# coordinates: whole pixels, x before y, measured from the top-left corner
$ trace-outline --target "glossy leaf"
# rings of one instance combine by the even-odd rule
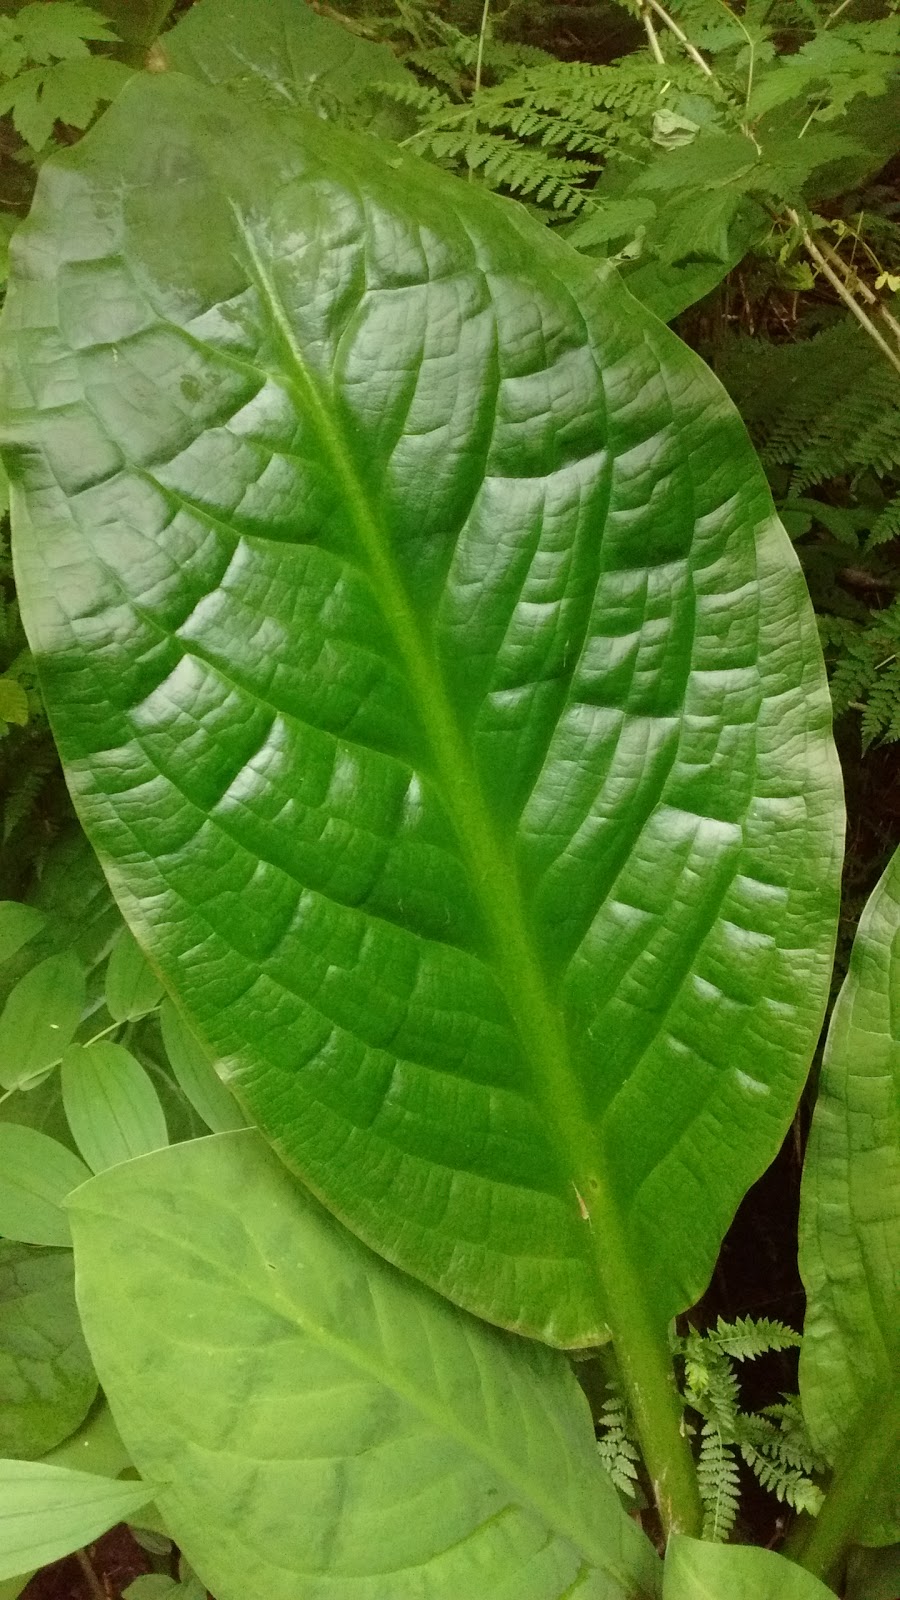
[[[153,1492],[146,1484],[109,1479],[39,1462],[4,1460],[0,1462],[0,1578],[13,1577],[27,1570],[53,1562],[90,1542],[146,1502]]]
[[[74,953],[69,951],[42,960],[23,976],[9,995],[0,1018],[0,1084],[7,1089],[23,1085],[59,1061],[72,1038],[81,1016],[85,1000],[85,981],[82,967]]]
[[[23,610],[76,803],[129,919],[199,1036],[277,1148],[340,1217],[391,1259],[484,1316],[566,1346],[602,1339],[614,1305],[634,1302],[639,1262],[657,1325],[699,1296],[738,1198],[774,1154],[796,1104],[824,1007],[835,921],[840,805],[821,655],[801,577],[736,414],[707,369],[620,288],[517,209],[383,146],[290,113],[261,112],[166,73],[132,85],[84,142],[43,168],[31,219],[18,233],[5,339],[17,559]]]
[[[163,1043],[174,1077],[195,1110],[209,1129],[215,1132],[233,1131],[246,1125],[246,1118],[236,1100],[218,1076],[210,1059],[200,1042],[185,1023],[172,1003],[166,999],[160,1009],[160,1021]]]
[[[111,950],[106,973],[105,992],[106,1005],[111,1017],[118,1021],[127,1021],[144,1015],[157,1005],[163,993],[162,983],[150,966],[136,941],[127,929],[123,929]]]
[[[294,1600],[301,1588],[305,1600],[370,1600],[478,1596],[478,1600],[608,1600],[659,1594],[658,1561],[649,1543],[628,1518],[598,1460],[587,1404],[563,1356],[478,1323],[373,1255],[300,1190],[254,1129],[177,1146],[101,1175],[71,1200],[79,1302],[89,1344],[123,1438],[140,1472],[164,1485],[156,1498],[171,1535],[219,1600]]]
[[[98,1041],[85,1047],[72,1046],[63,1059],[61,1071],[63,1102],[71,1131],[82,1157],[94,1173],[167,1145],[168,1133],[164,1112],[152,1080],[140,1062],[122,1046],[108,1041]]]
[[[0,963],[5,962],[40,931],[46,920],[45,916],[34,907],[13,901],[0,902]]]
[[[72,1151],[48,1136],[27,1126],[0,1122],[0,1236],[26,1243],[51,1246],[71,1245],[68,1217],[61,1206],[71,1190],[90,1177],[90,1172]]]
[[[35,1249],[31,1247],[0,1240],[0,1454],[28,1458],[40,1456],[69,1436],[85,1417],[96,1395],[96,1379],[81,1331],[74,1295],[73,1263],[70,1251]]]
[[[801,1198],[799,1261],[808,1301],[799,1369],[802,1405],[814,1443],[833,1463],[850,1454],[846,1472],[856,1480],[869,1521],[871,1542],[890,1543],[900,1538],[900,1094],[900,852],[893,859],[866,906],[854,942],[849,969],[832,1016],[804,1168]]]
[[[775,1552],[748,1546],[716,1545],[678,1535],[670,1541],[666,1555],[663,1600],[834,1600],[833,1592],[807,1572]]]

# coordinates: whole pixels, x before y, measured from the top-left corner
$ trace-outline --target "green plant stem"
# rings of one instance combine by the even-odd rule
[[[644,1299],[643,1287],[625,1250],[614,1252],[616,1259],[607,1262],[604,1280],[610,1302],[610,1323],[614,1348],[634,1419],[644,1462],[651,1480],[655,1500],[665,1534],[682,1533],[699,1538],[704,1520],[695,1465],[685,1429],[683,1406],[677,1389],[666,1329],[655,1326]]]
[[[863,1409],[833,1475],[822,1506],[815,1520],[798,1526],[794,1536],[787,1541],[783,1553],[823,1582],[839,1577],[850,1548],[859,1541],[867,1510],[888,1467],[895,1457],[900,1426],[900,1393],[896,1389],[892,1395],[878,1390]]]

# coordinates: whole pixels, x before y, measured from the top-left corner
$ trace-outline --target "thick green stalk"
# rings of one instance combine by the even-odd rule
[[[866,1517],[866,1512],[886,1469],[896,1456],[900,1431],[900,1393],[887,1394],[877,1390],[862,1412],[833,1475],[821,1509],[816,1519],[798,1530],[796,1540],[788,1540],[784,1553],[823,1582],[839,1576],[849,1550],[857,1543]]]

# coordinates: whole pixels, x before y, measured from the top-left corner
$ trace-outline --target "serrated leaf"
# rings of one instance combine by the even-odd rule
[[[597,1342],[639,1262],[657,1326],[698,1298],[739,1197],[773,1155],[792,1115],[818,1030],[831,967],[841,814],[822,659],[801,577],[740,423],[709,372],[619,286],[521,212],[371,139],[356,139],[299,112],[267,113],[169,73],[134,81],[84,142],[43,167],[35,207],[15,246],[29,297],[12,288],[6,310],[8,425],[22,487],[14,533],[26,622],[75,800],[138,937],[250,1112],[328,1206],[382,1252],[481,1315],[567,1346]],[[34,402],[33,373],[66,361],[73,380],[62,414],[53,383]],[[63,335],[30,323],[41,293],[52,293]]]
[[[151,1499],[153,1490],[146,1484],[113,1480],[39,1462],[0,1460],[0,1578],[15,1576],[26,1569],[44,1566],[84,1546]]]
[[[166,1054],[176,1080],[196,1112],[212,1132],[232,1131],[246,1125],[246,1118],[238,1103],[219,1077],[205,1049],[180,1016],[171,1001],[165,1000],[160,1009],[160,1026]]]
[[[219,1600],[295,1600],[300,1584],[305,1600],[381,1600],[388,1582],[391,1600],[515,1594],[517,1600],[616,1600],[658,1595],[658,1561],[651,1547],[627,1517],[598,1462],[588,1408],[566,1361],[554,1351],[503,1334],[467,1316],[371,1254],[303,1192],[253,1130],[180,1145],[102,1174],[72,1199],[79,1299],[86,1335],[117,1422],[139,1470],[162,1483],[157,1502],[175,1541]],[[160,1317],[160,1285],[165,1284],[165,1315]]]
[[[87,54],[87,42],[114,42],[117,37],[102,16],[90,6],[76,3],[72,0],[55,0],[51,6],[44,0],[35,0],[18,10],[13,22],[28,59],[41,64],[55,59],[84,58]]]
[[[0,906],[0,964],[5,962],[38,934],[45,925],[47,920],[46,915],[37,908],[15,901],[1,901]]]
[[[832,1015],[803,1173],[798,1259],[808,1301],[800,1361],[800,1388],[804,1414],[815,1447],[852,1475],[869,1518],[868,1543],[891,1543],[900,1536],[900,1466],[896,1451],[900,1426],[900,857],[897,853],[867,903],[853,945],[849,969]]]
[[[36,1245],[67,1246],[71,1244],[69,1223],[62,1204],[72,1190],[92,1175],[72,1151],[55,1140],[29,1127],[12,1123],[0,1123],[0,1234],[9,1239]]]
[[[833,1592],[809,1573],[775,1552],[748,1546],[729,1546],[703,1542],[679,1535],[670,1540],[666,1554],[663,1600],[833,1600]]]
[[[72,1135],[83,1159],[95,1173],[168,1145],[166,1121],[159,1097],[149,1075],[132,1054],[117,1043],[101,1040],[84,1047],[75,1044],[65,1054],[61,1068],[63,1102]]]
[[[149,965],[143,952],[130,932],[124,928],[111,949],[106,975],[105,996],[107,1008],[114,1020],[122,1022],[142,1016],[156,1007],[163,993],[163,983]]]
[[[12,990],[0,1015],[0,1084],[9,1089],[22,1086],[59,1061],[72,1038],[80,1020],[85,1002],[85,978],[81,963],[72,951],[64,951],[35,964],[19,981]]]
[[[75,1299],[73,1262],[69,1251],[43,1250],[4,1240],[0,1242],[0,1453],[27,1458],[39,1457],[69,1436],[84,1419],[96,1395],[97,1382],[81,1330]]]
[[[113,99],[133,74],[132,70],[111,59],[87,56],[82,60],[71,60],[33,68],[18,75],[0,90],[0,113],[11,110],[14,127],[24,141],[34,150],[42,150],[50,139],[57,120],[82,129],[88,125],[101,102]]]

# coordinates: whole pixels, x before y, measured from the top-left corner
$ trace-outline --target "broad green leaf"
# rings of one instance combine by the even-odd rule
[[[0,1236],[26,1243],[51,1246],[69,1246],[71,1242],[68,1218],[61,1206],[70,1191],[90,1177],[90,1172],[70,1150],[55,1140],[27,1126],[4,1122],[0,1126]]]
[[[658,1558],[623,1510],[599,1463],[587,1404],[563,1356],[473,1320],[373,1255],[302,1191],[256,1133],[248,1130],[176,1146],[100,1175],[72,1199],[79,1300],[86,1336],[123,1438],[140,1472],[162,1484],[156,1499],[173,1539],[220,1600],[332,1600],[418,1600],[422,1597],[535,1600],[596,1600],[659,1595]]]
[[[85,979],[81,964],[73,952],[67,951],[41,961],[22,977],[10,994],[0,1016],[0,1084],[7,1089],[23,1085],[59,1061],[71,1040],[82,1014],[85,1000]]]
[[[160,1022],[163,1042],[169,1063],[177,1082],[204,1123],[214,1132],[232,1131],[246,1125],[246,1119],[238,1103],[219,1077],[202,1045],[183,1020],[171,1001],[165,1000],[160,1009]]]
[[[325,116],[392,134],[403,116],[396,107],[386,106],[373,91],[374,83],[414,81],[387,45],[380,45],[352,31],[352,26],[319,14],[305,0],[204,0],[203,5],[194,5],[160,44],[169,65],[210,85],[263,98],[273,105],[299,105]]]
[[[739,420],[709,371],[620,287],[521,211],[369,138],[355,138],[296,111],[272,113],[167,73],[135,81],[85,141],[43,167],[32,217],[18,232],[3,336],[22,608],[76,803],[137,937],[248,1110],[327,1205],[387,1257],[487,1318],[566,1346],[603,1339],[613,1307],[633,1303],[638,1262],[657,1324],[698,1298],[739,1197],[774,1154],[796,1105],[825,1003],[834,931],[841,809],[821,656],[802,579]]]
[[[37,941],[23,956],[25,972],[11,987],[0,1017],[0,1083],[7,1088],[26,1087],[31,1080],[38,1079],[62,1057],[81,1019],[86,999],[85,975],[80,961],[73,951],[65,950],[35,961],[41,943]]]
[[[86,1415],[96,1394],[96,1379],[82,1334],[74,1297],[73,1265],[70,1251],[37,1250],[30,1246],[0,1240],[0,1454],[32,1458],[43,1455],[73,1432]]]
[[[61,1075],[63,1101],[72,1135],[85,1162],[95,1173],[167,1145],[169,1139],[165,1116],[153,1082],[140,1062],[124,1047],[108,1041],[98,1041],[85,1047],[73,1045],[62,1060]]]
[[[13,901],[0,902],[0,963],[6,961],[40,932],[46,921],[46,916],[39,910],[29,905]]]
[[[666,1554],[663,1600],[834,1600],[833,1591],[798,1566],[775,1552],[755,1547],[716,1545],[679,1535],[670,1540]]]
[[[144,1015],[157,1005],[163,993],[163,985],[150,966],[133,936],[127,929],[123,929],[111,951],[106,973],[105,1000],[110,1015],[117,1021],[125,1021]]]
[[[90,1542],[147,1501],[153,1490],[145,1483],[113,1480],[40,1462],[0,1460],[0,1578],[11,1577],[55,1561]]]
[[[804,1169],[801,1197],[799,1262],[808,1301],[800,1363],[800,1384],[803,1409],[815,1446],[839,1466],[849,1453],[846,1470],[855,1480],[871,1526],[866,1542],[889,1543],[900,1537],[900,1062],[900,852],[893,859],[866,906],[854,942],[849,969],[832,1015]]]

